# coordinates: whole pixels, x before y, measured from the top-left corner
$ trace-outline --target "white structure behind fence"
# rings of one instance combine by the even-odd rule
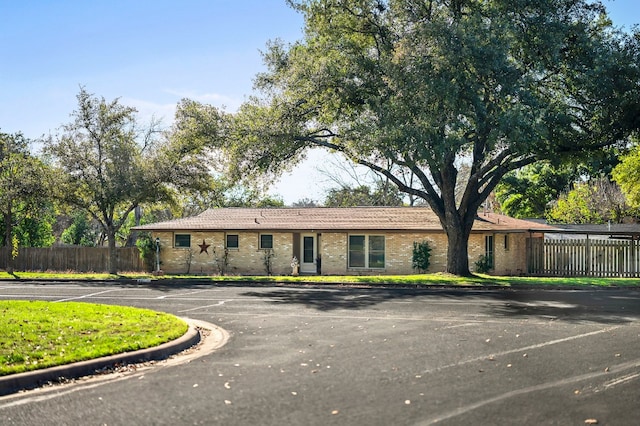
[[[583,239],[568,239],[564,240],[554,239],[532,238],[528,240],[527,254],[528,258],[528,271],[529,275],[550,276],[583,276],[606,277],[640,277],[640,241],[636,239],[623,240],[591,239],[587,237]]]

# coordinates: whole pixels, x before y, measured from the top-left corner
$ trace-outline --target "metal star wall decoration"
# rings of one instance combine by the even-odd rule
[[[200,254],[204,252],[204,253],[208,254],[208,249],[210,246],[210,244],[207,244],[205,240],[203,238],[203,241],[201,245],[199,245],[200,249],[201,249]]]

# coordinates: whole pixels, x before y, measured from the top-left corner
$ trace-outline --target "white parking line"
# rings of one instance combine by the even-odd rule
[[[190,295],[206,292],[211,291],[208,289],[204,290],[201,290],[188,292],[176,294],[172,294],[160,296],[157,297],[157,299],[177,298]]]
[[[622,384],[640,377],[640,373],[636,373],[634,374],[630,374],[611,381],[606,383],[605,382],[604,388],[607,389],[613,387],[617,385]]]
[[[455,328],[473,326],[477,326],[483,323],[483,321],[478,321],[474,322],[468,322],[460,324],[453,325],[447,326],[440,328],[443,330]]]
[[[640,365],[640,360],[636,359],[631,361],[614,366],[609,370],[603,370],[587,373],[549,382],[518,389],[467,405],[441,415],[436,418],[418,423],[423,426],[435,424],[469,412],[487,405],[502,401],[509,398],[550,389],[600,377],[609,375],[613,372],[620,372],[632,368],[638,368]],[[632,374],[623,377],[613,383],[615,385],[633,379],[640,376],[640,374]]]
[[[446,365],[423,371],[422,374],[427,374],[454,367],[456,367],[470,363],[477,362],[485,360],[489,357],[497,357],[541,348],[578,339],[592,336],[608,332],[619,328],[622,326],[614,326],[590,332],[549,341],[504,351],[481,356],[456,363]]]
[[[111,290],[112,289],[84,295],[76,297],[71,297],[63,299],[56,300],[53,302],[63,302],[83,299],[96,296],[110,292],[116,291],[120,291],[122,289],[115,289]]]
[[[229,301],[231,301],[234,299],[229,299],[225,300],[222,300],[215,304],[202,306],[197,307],[189,309],[178,311],[178,313],[183,313],[192,312],[197,310],[204,309],[217,306],[220,306],[224,304]]]

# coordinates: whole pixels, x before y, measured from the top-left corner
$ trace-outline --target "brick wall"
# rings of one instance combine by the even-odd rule
[[[348,232],[322,232],[318,238],[318,253],[322,260],[320,272],[324,275],[372,274],[411,274],[416,272],[412,267],[413,242],[428,241],[432,249],[428,273],[445,271],[447,242],[444,233],[385,233],[385,269],[372,269],[348,268]],[[153,238],[159,237],[161,241],[161,269],[167,274],[219,274],[225,255],[225,232],[182,232],[191,235],[191,248],[177,248],[173,247],[174,235],[171,231],[154,233]],[[471,270],[475,270],[475,263],[485,252],[485,235],[494,235],[494,254],[495,268],[493,273],[500,275],[518,274],[526,270],[526,234],[508,234],[508,248],[504,243],[505,234],[471,234],[469,241],[469,261]],[[228,250],[225,274],[233,275],[266,275],[265,256],[267,251],[259,249],[260,232],[231,232],[239,236],[239,248]],[[294,255],[300,258],[300,254],[294,252],[294,232],[269,232],[273,237],[273,247],[271,261],[271,271],[273,275],[291,275],[291,259]],[[204,242],[208,246],[205,252],[200,247]]]
[[[475,271],[475,262],[479,260],[480,256],[485,255],[485,237],[492,234],[494,238],[494,268],[490,273],[496,275],[520,275],[526,271],[526,240],[528,237],[528,233],[512,233],[508,234],[502,233],[488,233],[486,234],[471,234],[469,242],[469,259],[471,272]],[[508,239],[505,245],[505,237]]]
[[[444,271],[446,266],[446,235],[443,233],[395,233],[386,235],[387,254],[386,257],[387,269],[387,273],[392,274],[410,274],[418,272],[412,267],[413,247],[414,242],[419,242],[427,241],[431,247],[430,258],[430,266],[427,272],[431,273]]]
[[[525,232],[518,234],[495,234],[495,269],[491,272],[497,275],[521,275],[526,272],[527,268],[526,259],[526,243],[528,236]],[[505,235],[509,239],[505,248]]]
[[[324,275],[343,275],[347,274],[347,246],[348,234],[345,232],[323,232],[320,239],[320,244],[318,250],[322,260],[321,267],[321,273]]]
[[[179,247],[174,247],[174,234],[170,232],[153,233],[153,238],[159,237],[161,241],[161,268],[165,273],[174,274],[187,274],[185,273],[208,275],[220,273],[220,268],[226,268],[225,273],[233,275],[266,275],[265,255],[269,252],[259,249],[259,242],[260,232],[232,232],[239,236],[239,249],[229,249],[226,255],[227,259],[226,266],[224,265],[226,233],[222,232],[180,232],[180,234],[191,234],[191,247],[187,248]],[[293,250],[293,233],[271,233],[273,237],[273,249],[270,253],[271,269],[273,275],[285,275],[291,273],[291,261]],[[200,247],[204,242],[208,246],[205,252]]]

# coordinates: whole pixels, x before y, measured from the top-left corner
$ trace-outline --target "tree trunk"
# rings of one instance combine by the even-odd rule
[[[5,263],[7,272],[10,274],[13,274],[14,259],[13,258],[13,247],[12,228],[13,220],[12,205],[10,200],[4,219],[5,223],[4,235],[5,245],[7,247]]]
[[[439,216],[441,224],[447,236],[448,243],[447,248],[447,262],[445,272],[460,276],[470,276],[471,274],[469,267],[468,248],[469,237],[471,232],[476,215],[467,212],[475,212],[475,209],[471,209],[463,210],[468,213],[462,213],[452,204],[447,210],[445,206],[444,218]]]
[[[116,246],[115,231],[110,229],[107,236],[108,242],[109,267],[109,274],[117,275],[118,271],[118,267]]]
[[[470,276],[468,253],[468,248],[469,232],[461,228],[454,228],[447,229],[448,246],[447,251],[447,259],[446,272],[460,276]]]
[[[138,238],[138,231],[130,231],[130,232],[125,245],[127,247],[134,247]],[[136,206],[134,209],[134,214],[135,226],[139,226],[141,221],[142,211],[140,206]]]

